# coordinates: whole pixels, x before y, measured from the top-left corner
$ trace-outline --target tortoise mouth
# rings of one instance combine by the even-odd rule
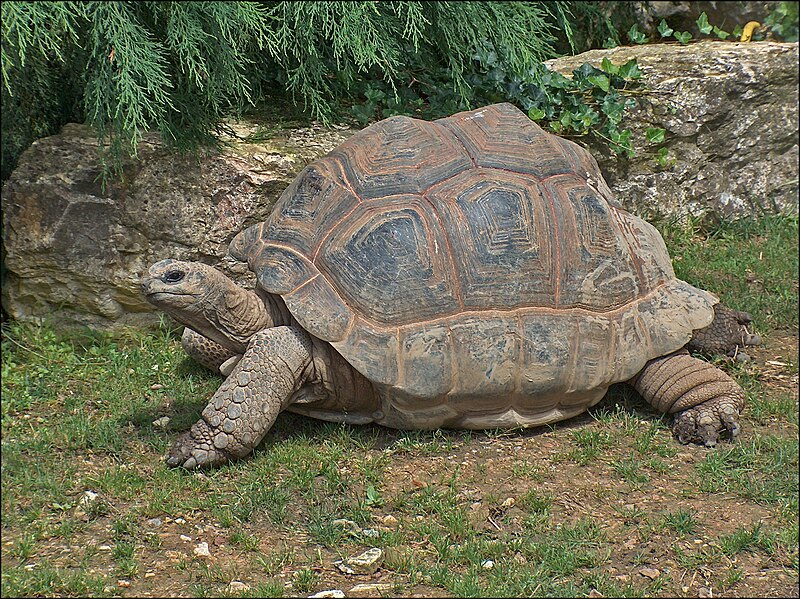
[[[145,299],[150,303],[159,307],[184,308],[197,303],[198,299],[194,294],[176,291],[159,289],[155,290],[144,290]]]

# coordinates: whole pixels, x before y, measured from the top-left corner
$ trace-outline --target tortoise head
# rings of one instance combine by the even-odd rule
[[[184,316],[191,318],[193,314],[209,309],[207,304],[217,302],[227,277],[212,267],[196,262],[187,262],[169,259],[154,263],[141,280],[142,291],[147,301],[188,325]]]
[[[240,287],[219,270],[202,263],[166,259],[152,265],[147,273],[141,278],[141,290],[147,301],[168,314],[184,325],[234,351],[243,351],[250,336],[265,325],[267,319],[263,303],[255,294]]]

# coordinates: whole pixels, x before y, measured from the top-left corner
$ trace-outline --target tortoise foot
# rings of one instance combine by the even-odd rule
[[[165,461],[170,467],[182,467],[188,470],[222,465],[229,459],[225,452],[214,445],[215,432],[203,419],[192,426],[190,430],[180,436],[172,446]]]
[[[728,397],[717,397],[676,414],[673,427],[673,431],[680,443],[693,443],[702,444],[708,447],[716,446],[722,432],[732,442],[741,432],[741,427],[738,421],[740,415],[736,399]]]

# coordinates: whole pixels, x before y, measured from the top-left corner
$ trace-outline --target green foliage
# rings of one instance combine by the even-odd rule
[[[637,86],[641,73],[635,58],[621,65],[615,65],[605,58],[599,69],[587,63],[574,70],[571,79],[555,72],[549,72],[542,76],[541,85],[523,88],[514,96],[514,88],[508,89],[507,93],[515,102],[528,110],[529,116],[559,135],[576,136],[592,135],[605,140],[616,153],[629,156],[633,154],[630,131],[621,129],[620,125],[625,109],[634,106],[634,100],[624,94]]]
[[[2,90],[2,180],[7,179],[15,166],[19,155],[35,139],[56,133],[63,123],[79,118],[81,97],[74,91],[79,82],[81,69],[76,46],[77,33],[74,24],[76,9],[69,3],[55,3],[33,2],[28,3],[4,2],[2,6],[2,51],[0,55],[3,79]]]
[[[665,135],[666,131],[662,128],[648,128],[646,131],[646,138],[648,142],[653,143],[662,143],[665,139]]]
[[[627,31],[629,27],[637,21],[636,8],[632,2],[612,2],[569,2],[565,3],[571,17],[571,38],[568,43],[564,35],[557,34],[556,50],[562,54],[577,54],[595,48],[611,48],[621,45],[620,32]]]
[[[722,30],[718,27],[714,26],[712,30],[715,35],[720,39],[724,40],[728,38],[731,34]]]
[[[696,21],[699,30],[701,34],[707,35],[711,33],[713,28],[711,24],[709,24],[707,15],[705,12],[701,12],[701,13]]]
[[[668,37],[672,35],[674,31],[673,29],[669,27],[664,19],[662,19],[658,26],[657,30],[658,30],[662,38]]]
[[[794,42],[798,41],[798,2],[781,1],[778,5],[766,18],[764,21],[765,26],[769,27],[773,34],[787,42]]]
[[[692,38],[692,34],[689,32],[679,32],[677,31],[673,33],[675,38],[679,41],[681,45],[686,45]]]
[[[336,107],[331,98],[364,98],[378,110],[374,115],[362,108],[358,115],[365,117],[387,116],[403,107],[420,105],[419,100],[433,104],[435,113],[448,113],[471,106],[474,98],[471,71],[473,54],[481,48],[493,52],[503,71],[537,75],[542,61],[554,55],[550,18],[563,17],[562,3],[555,3],[552,10],[543,3],[485,2],[353,2],[280,2],[269,13],[281,25],[275,32],[283,72],[278,71],[276,81],[302,100],[314,116],[326,119],[333,115]]]
[[[535,80],[541,72],[541,61],[553,56],[556,25],[570,38],[568,3],[394,1],[390,2],[29,2],[11,1],[3,3],[3,177],[7,177],[20,151],[33,139],[53,132],[68,119],[83,120],[95,127],[109,163],[119,168],[123,154],[134,154],[145,129],[156,128],[167,143],[183,151],[212,147],[227,115],[286,92],[314,117],[327,121],[336,117],[343,104],[364,98],[390,111],[410,111],[429,103],[449,112],[470,106],[479,99],[474,93],[473,56],[480,48],[493,52],[501,69]],[[15,118],[6,118],[6,101],[16,104]]]
[[[633,24],[629,30],[628,30],[627,34],[630,41],[637,44],[644,44],[650,41],[648,37],[641,31],[639,29],[637,24]]]
[[[208,2],[11,2],[3,3],[3,84],[4,106],[7,98],[19,105],[19,115],[30,115],[27,99],[48,96],[78,100],[78,109],[67,115],[48,104],[33,114],[31,132],[24,137],[17,122],[3,118],[3,136],[33,138],[51,132],[69,118],[85,121],[96,128],[99,142],[111,142],[103,158],[111,157],[117,167],[124,152],[134,154],[144,129],[153,127],[159,130],[167,143],[184,150],[215,143],[211,132],[218,127],[226,110],[240,107],[250,100],[246,67],[251,64],[250,53],[264,50],[269,42],[267,12],[256,3]],[[4,178],[8,175],[6,164],[12,164],[25,141],[3,147]],[[71,77],[58,78],[63,71],[73,73]]]

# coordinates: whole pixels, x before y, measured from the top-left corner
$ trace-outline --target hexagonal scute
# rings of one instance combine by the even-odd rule
[[[321,244],[315,264],[324,275],[336,285],[338,291],[355,312],[382,326],[393,326],[449,315],[460,309],[453,293],[452,268],[441,229],[436,219],[430,215],[430,205],[419,197],[409,195],[363,204]]]
[[[339,161],[329,158],[324,158],[305,167],[278,200],[268,221],[263,236],[271,243],[285,244],[296,249],[311,259],[322,236],[334,226],[360,203],[357,197],[349,190]]]
[[[556,256],[559,240],[557,215],[551,214],[551,204],[542,194],[541,186],[534,178],[502,170],[477,168],[460,174],[431,189],[427,196],[440,216],[449,239],[465,309],[509,309],[526,306],[556,306],[556,286],[559,279]]]
[[[534,175],[539,179],[575,171],[573,157],[567,158],[558,138],[546,132],[512,104],[500,103],[473,111],[459,113],[450,117],[435,121],[454,133],[462,143],[478,166],[497,168]]]
[[[616,218],[617,210],[612,207],[580,178],[570,176],[550,179],[541,183],[545,194],[562,212],[563,220],[559,222],[561,262],[569,267],[562,270],[559,288],[559,307],[578,307],[596,311],[604,311],[616,309],[636,299],[651,289],[643,289],[637,270],[637,262],[632,256],[628,240],[622,232]]]
[[[459,141],[436,124],[398,115],[376,123],[356,134],[333,151],[330,155],[341,160],[348,180],[356,194],[364,200],[405,193],[421,194],[432,185],[472,166],[472,162]]]

